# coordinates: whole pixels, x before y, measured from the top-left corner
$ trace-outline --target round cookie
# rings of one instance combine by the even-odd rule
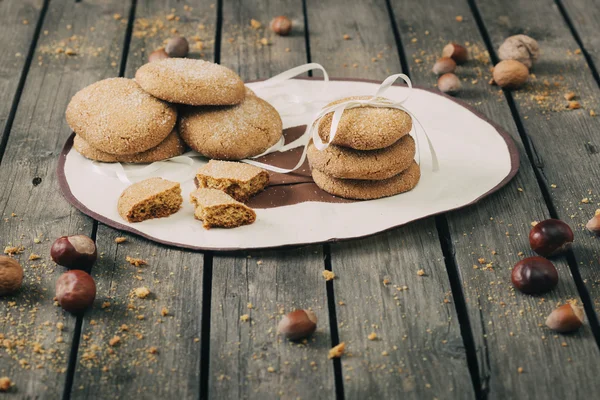
[[[187,107],[182,109],[179,125],[179,131],[182,138],[192,149],[207,157],[222,160],[239,160],[259,155],[278,142],[282,135],[282,121],[277,111],[267,102],[253,95],[248,95],[239,105],[224,107]]]
[[[368,150],[381,149],[389,146],[410,132],[412,125],[412,119],[406,112],[392,108],[382,108],[363,106],[345,110],[340,121],[335,137],[332,143],[339,146],[348,147],[358,150]],[[333,113],[328,113],[320,119],[318,134],[324,142],[328,142]],[[348,100],[366,100],[372,96],[354,96],[337,100],[327,105],[327,107],[341,103]]]
[[[96,82],[77,92],[68,105],[66,112],[67,122],[74,132],[95,148],[109,154],[123,155],[140,153],[155,147],[165,139],[174,128],[177,118],[177,112],[174,106],[153,97],[141,89],[139,85],[133,80],[122,78],[111,78]]]
[[[185,145],[175,130],[173,130],[164,141],[157,146],[144,152],[131,155],[115,155],[103,152],[94,148],[82,138],[77,135],[75,136],[73,146],[82,156],[92,160],[109,163],[121,162],[126,163],[149,163],[163,160],[181,155],[185,152]]]
[[[367,151],[355,150],[349,148],[332,145],[320,152],[311,141],[309,145],[307,155],[311,168],[316,169],[332,177],[346,179],[381,180],[390,178],[409,168],[415,157],[415,142],[411,135],[405,135],[392,145],[384,149]]]
[[[160,99],[175,103],[190,105],[230,105],[239,104],[245,96],[244,84],[240,77],[233,71],[220,65],[207,61],[183,58],[169,58],[143,65],[136,72],[135,79],[145,91]]]
[[[420,167],[414,160],[409,168],[394,177],[383,180],[372,181],[366,180],[340,179],[329,176],[313,168],[312,175],[313,179],[317,185],[323,190],[335,196],[349,199],[368,200],[391,196],[411,190],[416,186],[420,178]]]

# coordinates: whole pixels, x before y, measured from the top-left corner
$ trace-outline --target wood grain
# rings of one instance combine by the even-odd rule
[[[377,398],[445,398],[450,393],[466,397],[474,396],[466,358],[438,236],[433,217],[402,228],[366,239],[331,245],[331,259],[332,269],[338,277],[334,282],[336,306],[340,332],[340,341],[346,342],[348,355],[342,358],[345,397],[354,399]],[[307,7],[310,30],[310,44],[313,61],[321,63],[332,76],[382,79],[401,70],[390,20],[384,1],[369,1],[357,3],[308,1]],[[374,331],[379,338],[371,341],[367,336]],[[426,276],[420,276],[416,273],[422,269]],[[351,37],[345,41],[344,35]]]
[[[0,181],[4,189],[0,196],[0,207],[3,211],[3,221],[0,225],[0,235],[3,245],[24,246],[24,251],[17,257],[24,267],[26,276],[24,286],[18,296],[0,301],[0,331],[10,342],[23,341],[14,348],[1,350],[0,375],[8,376],[16,384],[12,390],[21,398],[44,396],[58,399],[62,394],[75,319],[53,304],[55,279],[64,271],[49,260],[49,249],[53,240],[59,236],[78,233],[92,234],[92,221],[71,207],[62,197],[59,191],[55,171],[58,155],[71,132],[64,119],[64,111],[68,102],[77,90],[95,81],[118,73],[118,68],[106,62],[111,58],[118,59],[125,32],[125,27],[111,16],[115,13],[126,13],[127,5],[122,2],[106,1],[101,4],[77,3],[66,1],[54,1],[50,4],[26,82],[0,169]],[[73,57],[56,52],[56,48],[65,48],[67,43],[78,53]],[[41,260],[27,261],[31,253],[40,254]],[[65,324],[62,331],[57,329],[57,323]],[[92,26],[98,30],[94,33],[89,32]]]
[[[99,304],[106,302],[110,307],[95,307],[85,318],[82,331],[84,335],[78,353],[78,363],[73,386],[73,398],[132,398],[151,392],[153,397],[197,398],[200,392],[200,354],[201,338],[203,254],[168,248],[131,235],[127,235],[103,225],[98,225],[97,245],[105,252],[103,261],[94,268],[98,289]],[[217,10],[209,4],[187,4],[176,1],[163,2],[139,1],[137,7],[124,77],[134,77],[136,69],[146,63],[149,54],[172,36],[183,35],[191,42],[191,57],[212,60]],[[138,299],[133,293],[134,289],[147,286],[151,293],[148,299]],[[125,261],[127,256],[146,260],[148,265],[137,268]],[[117,335],[121,341],[113,347],[109,342]],[[114,242],[119,236],[128,238],[122,245]],[[126,325],[129,329],[123,332],[122,325]],[[98,359],[89,359],[94,354]]]
[[[334,398],[333,366],[326,356],[331,345],[326,288],[321,274],[324,268],[322,246],[312,246],[295,250],[243,253],[227,256],[215,254],[213,261],[210,352],[209,385],[209,397],[228,398]],[[245,81],[266,78],[308,61],[305,49],[303,16],[301,3],[290,1],[223,1],[223,25],[220,63],[237,71]],[[294,344],[276,334],[277,325],[283,314],[298,308],[312,308],[319,319],[317,332],[304,344]],[[268,27],[271,17],[284,14],[293,20],[292,35],[285,37],[276,36]],[[261,23],[260,29],[253,28],[250,23],[252,18]],[[249,315],[249,322],[239,319],[244,315]],[[263,38],[269,42],[266,46],[260,42]]]
[[[457,69],[456,73],[462,79],[463,89],[457,97],[468,102],[480,112],[501,125],[518,145],[522,159],[520,171],[513,181],[502,190],[474,206],[448,214],[448,221],[452,248],[461,279],[477,350],[482,389],[491,398],[561,398],[585,385],[587,390],[597,390],[594,382],[565,381],[563,377],[584,374],[584,365],[593,364],[597,356],[597,346],[588,326],[575,336],[555,337],[545,328],[539,326],[557,303],[570,298],[578,298],[576,287],[565,260],[558,259],[555,263],[560,273],[560,286],[541,299],[515,292],[510,281],[510,273],[513,265],[522,258],[520,252],[527,256],[533,255],[529,248],[528,237],[530,222],[548,218],[549,214],[530,162],[524,149],[509,107],[501,91],[489,84],[491,62],[484,43],[467,3],[461,0],[451,0],[442,4],[426,0],[411,8],[411,13],[401,12],[409,6],[408,1],[394,2],[394,9],[407,57],[410,63],[411,75],[417,82],[433,87],[437,79],[431,70],[444,45],[451,41],[467,44],[471,57],[469,63]],[[550,384],[558,380],[563,381],[559,389]],[[540,369],[538,365],[553,365],[553,368]],[[518,374],[518,367],[524,368],[524,373]],[[462,16],[462,23],[456,20],[456,16]],[[485,263],[480,265],[479,258],[485,259]],[[581,364],[568,361],[580,360]]]

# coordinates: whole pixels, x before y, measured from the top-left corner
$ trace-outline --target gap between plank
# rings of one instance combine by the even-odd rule
[[[444,261],[452,293],[466,356],[467,365],[470,375],[476,399],[484,399],[487,397],[483,387],[482,388],[475,343],[471,326],[469,316],[461,284],[460,275],[454,257],[454,250],[448,226],[447,219],[445,213],[435,217],[436,230],[438,234],[438,238],[444,258]],[[391,4],[391,0],[386,0],[386,6],[395,40],[401,66],[402,72],[410,77],[410,69],[407,57],[403,47],[400,33],[393,8]]]
[[[50,0],[44,0],[36,25],[23,68],[17,87],[9,113],[7,117],[6,124],[0,142],[0,162],[1,164],[7,145],[9,136],[16,114],[19,103],[33,58],[33,57],[41,31],[49,6]]]
[[[326,288],[329,319],[331,340],[331,347],[338,345],[340,342],[336,309],[333,280],[325,281]],[[337,400],[342,400],[345,398],[344,393],[343,378],[341,358],[333,358],[335,391]],[[332,271],[331,254],[330,244],[323,244],[324,265],[326,270]]]
[[[535,162],[535,147],[527,134],[511,92],[503,89],[507,101],[530,163],[534,171],[535,176],[549,212],[551,218],[559,219],[556,208],[552,200],[551,195],[541,169],[544,167],[538,167]],[[582,301],[589,324],[597,345],[600,349],[600,322],[594,309],[593,302],[579,271],[576,257],[572,250],[566,252],[566,260],[573,278],[579,295]],[[475,0],[467,0],[474,18],[490,55],[493,64],[497,64],[499,59],[495,51],[490,37]],[[588,55],[574,31],[572,31],[578,44],[582,47],[582,52],[586,55],[586,59],[594,77],[600,86],[600,81],[596,76],[598,75],[594,66],[588,58]],[[567,19],[566,13],[562,15],[565,19]],[[567,25],[571,28],[568,20]]]
[[[62,399],[67,400],[71,398],[77,363],[77,359],[83,325],[84,314],[77,316],[69,356]],[[130,43],[132,35],[133,27],[135,16],[137,0],[131,0],[128,19],[128,24],[126,29],[123,48],[119,70],[119,77],[123,77],[125,71]],[[92,230],[90,236],[95,243],[97,238],[98,224],[98,220],[93,220]],[[94,270],[92,266],[90,273]],[[76,0],[76,3],[81,1]]]
[[[306,0],[302,0],[302,6],[304,22],[304,33],[306,53],[307,59],[307,63],[312,63],[312,58],[310,46],[308,18],[307,5]],[[313,74],[312,71],[308,71],[308,76],[312,78]]]

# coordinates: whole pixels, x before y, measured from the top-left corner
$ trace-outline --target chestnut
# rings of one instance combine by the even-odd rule
[[[91,306],[95,300],[96,292],[96,286],[94,280],[87,272],[80,270],[71,270],[62,274],[58,279],[56,283],[56,297],[59,303],[64,310],[75,314],[81,313]]]
[[[187,56],[189,52],[189,44],[186,38],[179,36],[169,39],[165,47],[165,51],[169,57],[183,58]]]
[[[316,330],[317,324],[317,317],[312,311],[299,309],[289,313],[278,323],[278,333],[285,335],[290,340],[298,340],[306,337],[312,334]]]
[[[546,319],[546,326],[557,332],[564,333],[576,331],[583,325],[584,315],[583,309],[578,305],[567,303],[555,309]]]
[[[57,239],[53,244],[51,248],[51,257],[54,262],[69,269],[77,269],[90,270],[97,258],[97,250],[94,241],[88,237],[83,235],[75,235],[73,236],[63,236]]]
[[[531,230],[529,236],[530,245],[533,251],[542,256],[547,257],[557,255],[568,250],[570,247],[574,239],[573,233],[570,227],[563,221],[556,219],[547,219],[536,224]]]
[[[527,294],[539,294],[544,293],[554,288],[558,282],[558,273],[554,265],[548,260],[542,257],[535,256],[526,258],[518,262],[514,267],[512,271],[511,278],[513,285],[520,291]]]

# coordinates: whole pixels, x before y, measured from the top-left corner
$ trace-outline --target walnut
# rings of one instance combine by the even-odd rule
[[[540,52],[538,42],[534,39],[526,35],[518,34],[507,38],[500,47],[498,51],[498,55],[501,60],[517,60],[529,68],[531,68],[533,64],[538,58]]]

